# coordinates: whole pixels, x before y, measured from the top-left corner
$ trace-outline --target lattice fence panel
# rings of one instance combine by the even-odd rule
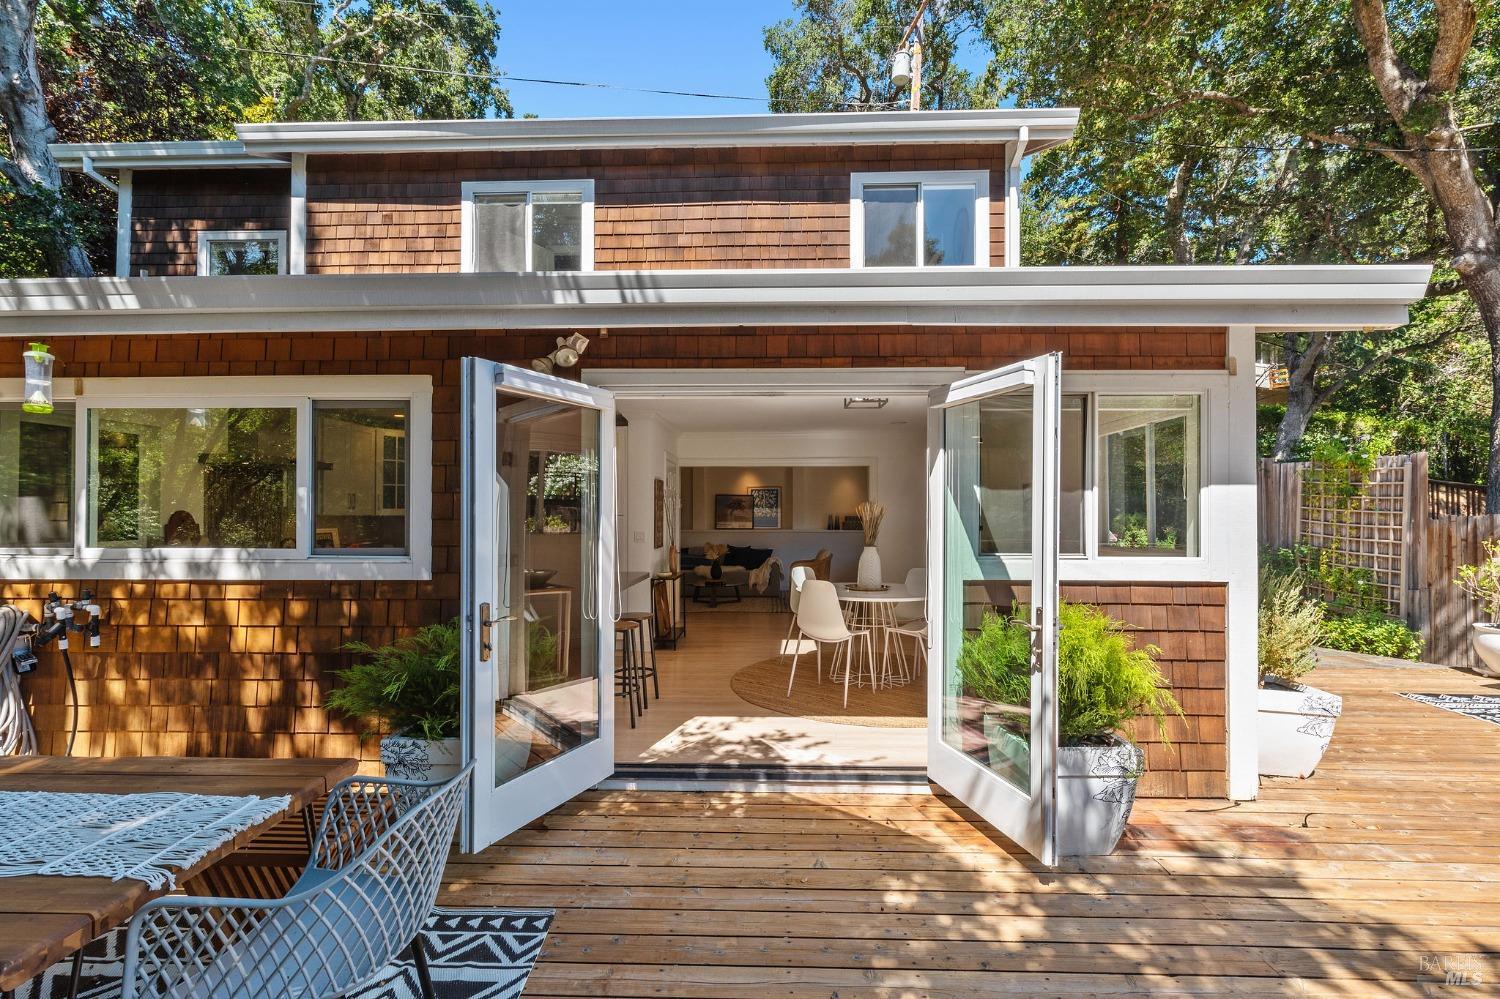
[[[1372,575],[1378,596],[1389,615],[1405,617],[1407,559],[1409,550],[1407,539],[1408,510],[1411,500],[1411,466],[1407,461],[1383,459],[1368,473],[1350,472],[1347,485],[1326,480],[1318,481],[1318,477],[1343,474],[1315,467],[1304,467],[1297,541],[1321,549],[1322,565],[1367,571]]]

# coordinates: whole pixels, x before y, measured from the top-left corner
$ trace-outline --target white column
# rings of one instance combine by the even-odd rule
[[[306,274],[305,251],[307,227],[306,176],[307,154],[293,154],[291,162],[287,274],[297,275]]]
[[[121,168],[117,177],[117,217],[116,230],[115,273],[116,277],[130,277],[130,257],[132,230],[133,192],[133,171]]]
[[[1018,135],[1008,158],[1005,199],[1005,258],[1003,267],[1019,267],[1021,250],[1021,199],[1020,190],[1022,174],[1022,166],[1029,137],[1029,127],[1024,125],[1019,128]]]
[[[1229,326],[1227,353],[1233,372],[1229,379],[1227,413],[1222,414],[1228,429],[1228,468],[1224,486],[1217,491],[1221,505],[1213,512],[1227,569],[1226,670],[1227,781],[1229,797],[1237,801],[1256,798],[1258,790],[1257,698],[1258,694],[1258,553],[1256,469],[1255,328],[1247,325]]]

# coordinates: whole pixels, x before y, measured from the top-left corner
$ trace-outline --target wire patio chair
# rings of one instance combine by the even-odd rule
[[[402,950],[410,950],[425,999],[434,999],[420,928],[434,904],[473,763],[446,783],[357,777],[340,782],[330,793],[305,872],[281,900],[170,896],[149,902],[131,919],[126,938],[121,999],[149,996],[202,999],[250,999],[254,997],[329,997],[351,992],[371,982]]]

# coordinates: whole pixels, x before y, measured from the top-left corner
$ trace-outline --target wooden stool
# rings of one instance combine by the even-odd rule
[[[639,651],[640,655],[640,674],[643,697],[645,692],[645,678],[650,676],[653,694],[659,700],[660,694],[657,667],[655,657],[655,643],[654,639],[655,617],[652,612],[628,612],[621,615],[621,622],[633,622],[638,626],[640,633]]]
[[[634,647],[639,630],[636,622],[623,620],[613,623],[619,655],[616,671],[616,696],[627,698],[630,728],[635,728],[637,714],[644,711],[644,691],[638,674],[637,657]]]

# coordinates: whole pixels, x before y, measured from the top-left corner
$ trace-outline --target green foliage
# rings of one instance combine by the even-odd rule
[[[1328,648],[1408,660],[1420,660],[1423,648],[1420,634],[1402,622],[1388,617],[1376,611],[1365,611],[1354,615],[1325,618],[1319,643]]]
[[[919,7],[919,0],[793,0],[798,16],[766,27],[763,42],[775,65],[766,82],[772,110],[779,113],[900,108],[907,106],[908,91],[890,86],[889,59]],[[979,92],[979,81],[956,63],[967,36],[975,34],[985,5],[974,0],[953,0],[942,4],[930,4],[924,20],[922,107],[929,110],[995,106]]]
[[[1111,734],[1136,717],[1151,717],[1165,741],[1167,714],[1182,714],[1155,660],[1160,651],[1152,646],[1137,649],[1125,626],[1089,604],[1060,603],[1058,647],[1060,740],[1071,745]],[[981,700],[999,704],[1022,705],[1030,702],[1031,634],[1019,617],[987,613],[978,631],[965,635],[957,660],[965,693]]]
[[[1144,548],[1150,544],[1145,514],[1127,513],[1116,516],[1111,526],[1115,539],[1113,543],[1120,547],[1131,548]]]
[[[349,642],[343,648],[367,658],[335,674],[341,685],[328,693],[325,704],[328,709],[365,722],[377,721],[389,732],[438,741],[459,734],[460,688],[460,629],[456,620],[428,625],[390,645],[376,648],[362,642]],[[375,725],[364,730],[367,737],[375,733]]]
[[[1476,565],[1464,565],[1459,568],[1457,577],[1454,582],[1480,604],[1488,622],[1500,621],[1500,541],[1486,540],[1483,545],[1487,558]]]
[[[20,192],[0,177],[0,278],[46,277],[51,273],[48,250],[55,240],[59,224],[71,227],[85,244],[99,245],[103,241],[105,227],[95,204],[77,199],[71,191],[61,196],[40,188],[27,193]],[[113,227],[108,231],[112,242]]]
[[[1321,603],[1305,595],[1302,577],[1299,571],[1278,571],[1261,567],[1258,621],[1259,674],[1262,681],[1270,674],[1286,682],[1296,682],[1316,668],[1317,660],[1314,650],[1320,639],[1326,614]]]
[[[549,629],[540,620],[528,623],[527,638],[528,690],[538,690],[548,688],[564,681],[567,677],[565,668],[559,661],[559,636]]]

